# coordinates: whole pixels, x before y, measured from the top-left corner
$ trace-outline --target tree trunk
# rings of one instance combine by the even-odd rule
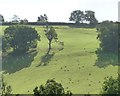
[[[48,53],[49,53],[51,49],[51,41],[49,41],[49,46],[47,54]]]

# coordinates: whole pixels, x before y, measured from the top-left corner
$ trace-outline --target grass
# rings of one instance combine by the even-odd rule
[[[34,51],[30,53],[21,55],[22,56],[10,56],[10,55],[4,58],[3,65],[3,69],[5,69],[8,73],[4,73],[5,79],[5,81],[12,86],[13,92],[14,93],[24,94],[28,94],[33,93],[33,90],[35,87],[45,83],[48,79],[53,78],[58,82],[61,82],[65,89],[66,90],[70,90],[75,94],[88,94],[86,93],[95,94],[99,94],[102,84],[104,77],[108,76],[112,76],[116,78],[118,70],[118,66],[113,66],[109,64],[109,66],[105,67],[100,67],[96,65],[95,67],[95,65],[97,58],[97,56],[95,52],[99,46],[99,42],[96,38],[97,33],[95,29],[85,28],[70,28],[66,26],[55,26],[56,31],[58,35],[59,40],[64,42],[64,49],[62,50],[59,49],[63,47],[58,44],[54,42],[52,44],[52,48],[51,52],[47,58],[47,59],[44,57],[46,53],[48,46],[48,42],[44,34],[43,29],[42,27],[37,26],[33,26],[38,32],[41,36],[41,40],[38,44],[37,51]],[[45,62],[47,66],[39,66],[41,62]]]

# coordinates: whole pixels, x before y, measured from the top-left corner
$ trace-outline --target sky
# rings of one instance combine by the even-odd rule
[[[10,21],[14,14],[21,18],[22,19],[27,18],[29,22],[30,21],[33,22],[37,21],[37,17],[44,14],[47,14],[49,21],[54,22],[69,22],[70,13],[75,10],[82,10],[80,11],[90,10],[95,11],[95,15],[99,22],[106,20],[118,21],[118,3],[120,0],[0,0],[0,14],[4,15],[5,21]]]

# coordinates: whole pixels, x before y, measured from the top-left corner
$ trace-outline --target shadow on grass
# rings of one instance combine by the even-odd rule
[[[99,67],[100,68],[104,68],[110,65],[115,66],[116,66],[120,65],[118,62],[118,53],[106,52],[104,52],[98,49],[96,52],[97,58],[96,63],[95,61],[95,66]]]
[[[38,67],[42,65],[45,66],[47,65],[55,54],[54,52],[52,53],[47,53],[43,56],[41,57],[41,61],[39,65],[35,67]]]
[[[8,73],[15,73],[15,72],[27,67],[29,67],[34,59],[34,58],[37,54],[37,51],[33,50],[34,51],[30,51],[30,52],[19,55],[14,55],[16,54],[11,53],[4,57],[3,61],[2,62],[2,70],[3,70]]]
[[[48,50],[46,54],[45,55],[41,57],[41,61],[39,65],[38,65],[35,67],[44,66],[48,65],[48,64],[57,52],[58,52],[62,51],[64,48],[60,48],[60,49],[57,50],[59,51],[55,52],[56,51],[50,52],[52,50]]]

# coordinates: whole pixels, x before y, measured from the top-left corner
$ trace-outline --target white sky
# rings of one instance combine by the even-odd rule
[[[90,10],[95,11],[95,15],[98,20],[100,21],[107,20],[118,21],[118,1],[120,0],[0,0],[0,14],[4,15],[5,21],[10,21],[10,17],[11,19],[15,13],[17,15],[22,19],[27,18],[29,22],[30,21],[37,21],[37,17],[40,15],[45,14],[43,13],[47,14],[49,21],[56,21],[63,22],[67,22],[69,21],[70,13],[75,10],[83,10],[81,11]]]

